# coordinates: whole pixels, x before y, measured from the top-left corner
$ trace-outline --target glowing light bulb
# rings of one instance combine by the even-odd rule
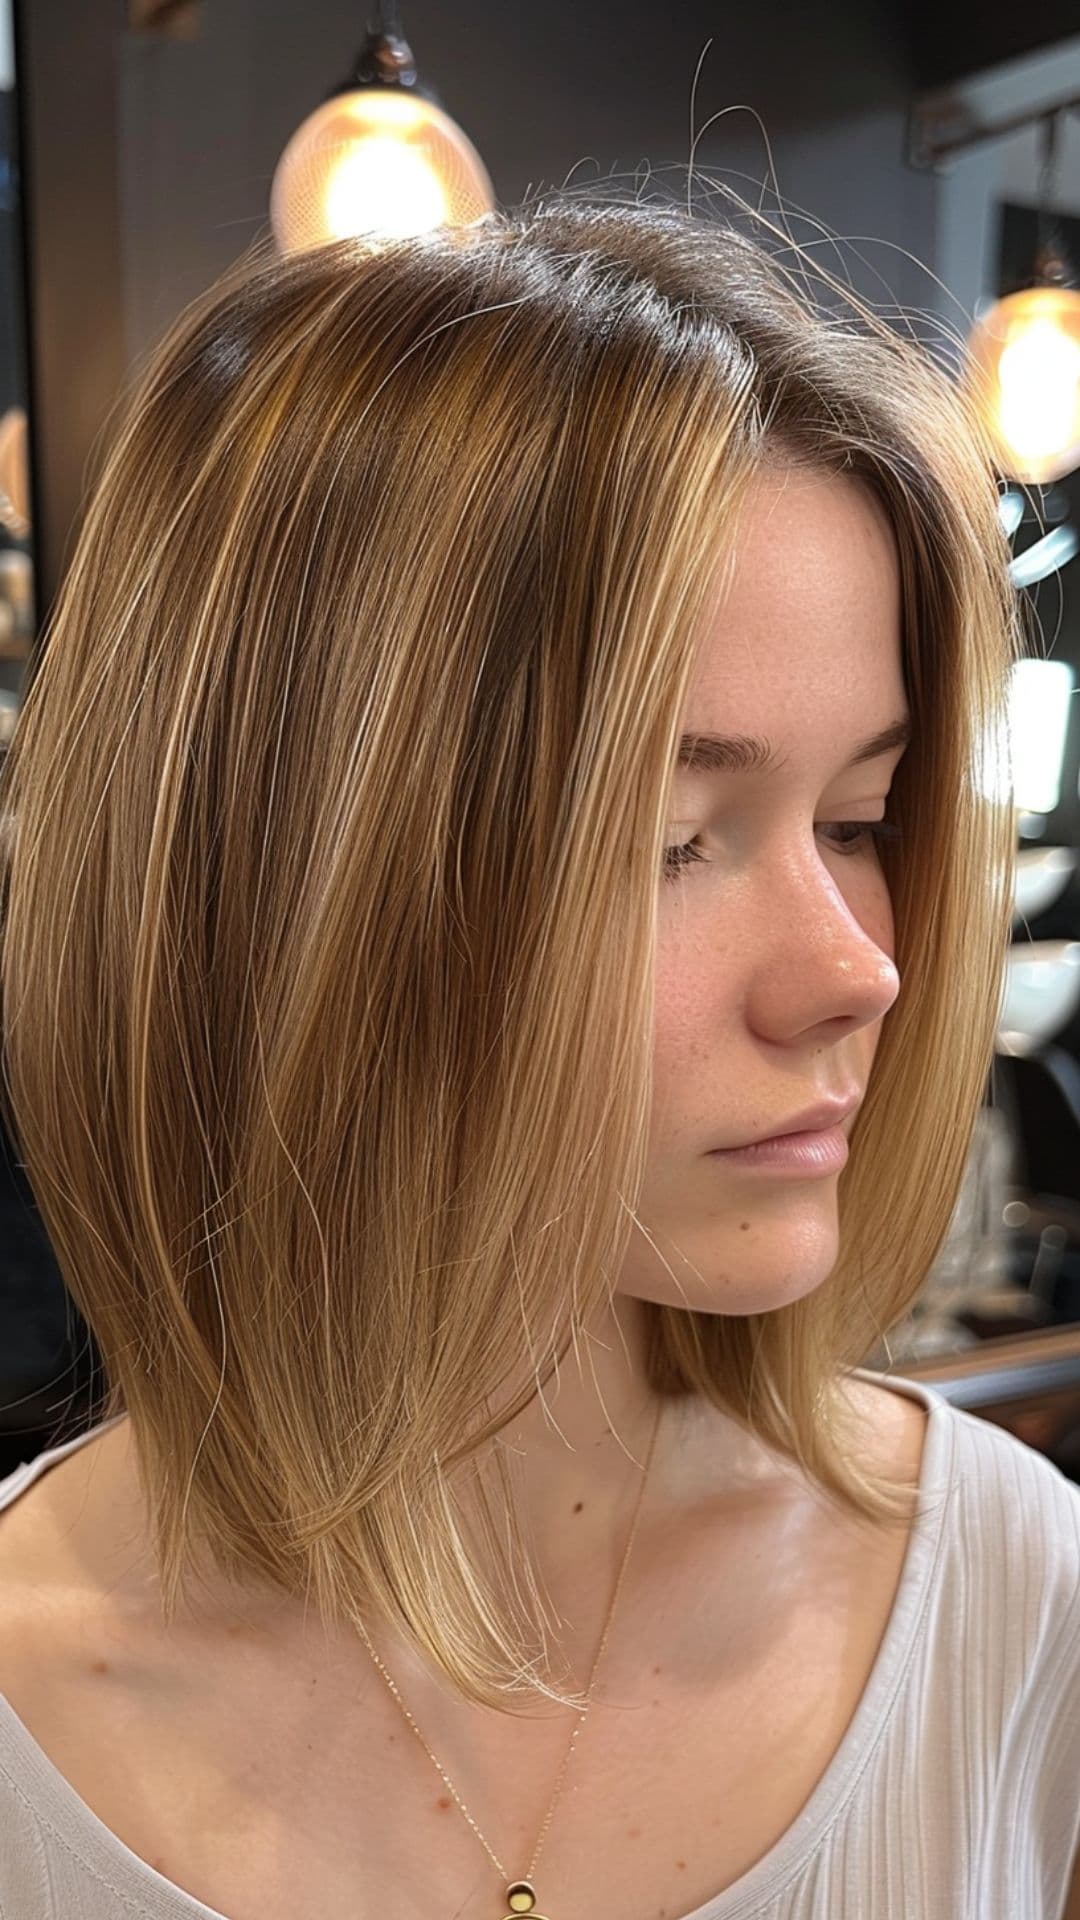
[[[447,226],[467,226],[495,208],[494,188],[478,154],[459,127],[432,102],[389,88],[370,88],[336,95],[316,109],[292,136],[278,162],[271,189],[271,224],[281,252],[299,251],[350,236],[402,238]]]
[[[371,230],[401,237],[422,232],[444,223],[448,217],[447,197],[436,173],[422,156],[394,140],[375,136],[344,152],[329,169],[324,188],[325,223],[335,238]]]
[[[973,329],[966,372],[1007,474],[1030,484],[1047,484],[1080,465],[1080,292],[1054,285],[1029,288],[998,301]]]
[[[1000,387],[999,422],[1006,439],[1026,458],[1057,455],[1067,446],[1072,425],[1073,399],[1080,377],[1080,347],[1049,321],[1036,319],[1016,334],[1003,349],[997,366]]]

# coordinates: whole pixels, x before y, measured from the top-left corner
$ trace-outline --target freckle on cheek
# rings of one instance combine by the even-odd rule
[[[745,1231],[749,1230],[750,1222],[746,1221],[740,1222],[740,1231]]]

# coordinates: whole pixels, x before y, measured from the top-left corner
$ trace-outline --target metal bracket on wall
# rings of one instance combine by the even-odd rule
[[[920,170],[944,170],[942,163],[953,155],[967,150],[985,140],[997,138],[1022,129],[1057,112],[1080,110],[1080,96],[1049,100],[1002,120],[991,122],[979,121],[961,95],[945,92],[926,96],[913,102],[908,113],[906,145],[908,164]]]
[[[128,29],[133,32],[180,40],[192,40],[200,35],[202,23],[202,0],[128,0]]]

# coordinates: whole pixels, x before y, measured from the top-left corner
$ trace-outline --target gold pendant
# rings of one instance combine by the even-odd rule
[[[507,1895],[510,1912],[504,1920],[516,1920],[516,1916],[527,1913],[531,1920],[546,1920],[546,1917],[538,1913],[535,1908],[536,1894],[531,1884],[524,1880],[509,1884]]]

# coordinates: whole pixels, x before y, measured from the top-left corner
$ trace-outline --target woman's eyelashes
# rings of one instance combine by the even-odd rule
[[[822,827],[834,827],[842,831],[853,831],[856,838],[835,845],[837,851],[849,855],[873,851],[878,841],[898,839],[903,829],[894,823],[884,821],[876,822],[847,821],[822,823]],[[674,881],[685,868],[697,862],[712,864],[695,840],[664,850],[663,877],[669,881]]]

